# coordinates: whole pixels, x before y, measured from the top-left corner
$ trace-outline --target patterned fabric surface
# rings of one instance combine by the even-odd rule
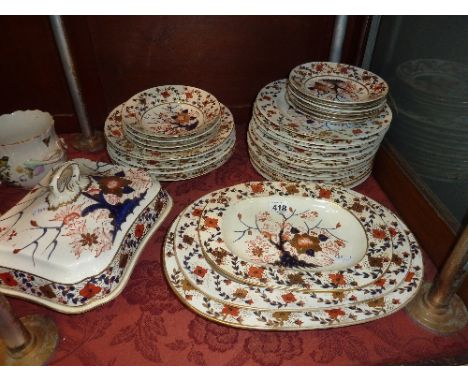
[[[236,150],[232,158],[221,168],[207,175],[191,180],[163,184],[174,200],[174,207],[166,221],[148,242],[123,293],[111,302],[90,312],[79,315],[68,315],[57,313],[29,302],[9,298],[16,315],[42,314],[51,316],[57,324],[60,332],[59,348],[50,363],[54,365],[380,365],[423,364],[427,360],[434,360],[430,364],[437,364],[437,360],[468,355],[468,329],[451,336],[437,336],[421,328],[402,310],[388,317],[351,327],[299,332],[265,332],[230,328],[205,320],[185,308],[171,291],[166,282],[161,268],[161,254],[164,236],[172,221],[187,205],[210,191],[242,182],[262,179],[250,165],[245,139],[246,127],[238,127],[238,140]],[[394,210],[392,204],[372,177],[355,189]],[[26,192],[1,185],[2,204],[0,212],[4,212],[18,201]],[[435,273],[434,265],[425,258],[426,279],[431,280]],[[94,160],[109,161],[106,151],[85,156]],[[69,148],[69,159],[83,155]]]

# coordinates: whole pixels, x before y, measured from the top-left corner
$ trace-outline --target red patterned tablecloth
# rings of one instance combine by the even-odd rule
[[[468,329],[451,336],[437,336],[421,328],[412,321],[403,310],[392,315],[372,322],[351,327],[299,332],[267,332],[229,328],[203,319],[184,307],[172,292],[165,281],[161,265],[161,253],[164,236],[174,218],[190,203],[210,191],[246,181],[262,179],[249,163],[245,138],[245,127],[238,127],[238,140],[236,150],[229,162],[216,171],[196,179],[163,184],[174,200],[174,207],[165,222],[149,241],[140,258],[128,284],[121,295],[109,303],[90,312],[79,315],[68,315],[57,313],[32,303],[10,298],[14,310],[18,316],[37,313],[52,316],[58,325],[61,339],[58,350],[51,361],[51,365],[371,365],[421,363],[455,357],[459,359],[468,356]],[[355,189],[394,210],[392,204],[372,177]],[[0,186],[2,201],[0,211],[5,212],[26,193],[10,187]],[[425,258],[425,279],[432,279],[435,272],[433,264]],[[85,156],[95,160],[109,161],[106,151]],[[69,148],[69,158],[84,156]]]

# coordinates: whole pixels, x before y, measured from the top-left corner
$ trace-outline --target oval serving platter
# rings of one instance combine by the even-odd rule
[[[243,329],[296,331],[301,330],[323,329],[354,325],[372,321],[389,315],[396,312],[409,303],[419,290],[423,275],[423,266],[421,253],[414,237],[405,229],[408,234],[409,246],[412,252],[406,255],[412,259],[409,271],[401,282],[391,291],[382,296],[365,301],[339,307],[331,306],[326,308],[301,311],[293,311],[272,309],[268,310],[257,309],[254,305],[249,307],[240,307],[233,305],[231,300],[219,301],[198,288],[200,287],[189,282],[178,265],[174,250],[174,239],[176,235],[177,219],[167,234],[164,246],[163,261],[163,267],[168,284],[179,299],[193,312],[214,322]],[[406,226],[395,216],[388,212],[392,219],[404,228]]]
[[[200,219],[199,236],[203,252],[212,265],[228,277],[251,285],[296,290],[343,290],[368,285],[383,274],[390,264],[392,253],[392,244],[384,223],[380,217],[363,209],[356,207],[352,198],[338,188],[325,188],[316,184],[299,184],[291,187],[279,182],[257,182],[243,184],[223,189],[218,198],[214,199],[207,204]],[[299,273],[303,275],[303,286],[291,285],[290,276]],[[252,200],[251,204],[239,204],[244,201]]]
[[[405,231],[405,227],[400,224],[381,206],[374,204],[364,196],[353,195],[363,208],[374,209],[384,220],[388,227],[392,241],[394,250],[391,263],[386,272],[369,286],[354,289],[344,292],[292,292],[274,288],[253,287],[225,277],[212,268],[202,253],[197,236],[198,219],[201,212],[210,199],[217,197],[217,193],[213,193],[194,202],[181,213],[177,225],[173,230],[174,252],[178,265],[184,276],[193,286],[220,302],[227,302],[236,307],[254,307],[260,310],[276,309],[292,311],[334,307],[352,304],[376,298],[392,291],[402,282],[408,273],[411,262],[410,247]],[[294,277],[297,283],[301,283],[301,274]]]

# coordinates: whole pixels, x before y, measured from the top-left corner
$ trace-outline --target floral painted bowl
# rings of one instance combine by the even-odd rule
[[[116,297],[123,289],[147,240],[160,225],[171,209],[172,201],[169,195],[151,175],[140,169],[118,166],[81,159],[77,159],[56,167],[27,195],[14,207],[0,217],[0,292],[34,301],[64,313],[81,313],[105,303]]]
[[[129,129],[134,135],[155,140],[159,139],[165,143],[181,141],[202,135],[219,122],[221,109],[219,102],[213,95],[201,89],[183,85],[164,85],[145,90],[135,95],[126,102],[123,111],[123,121],[125,129]]]
[[[54,129],[54,120],[49,113],[36,110],[22,110],[0,116],[0,181],[17,186],[30,189],[37,185],[42,178],[48,173],[51,168],[66,161],[66,155],[63,142],[58,138]]]

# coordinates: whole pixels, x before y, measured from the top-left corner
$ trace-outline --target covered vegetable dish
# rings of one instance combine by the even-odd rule
[[[78,158],[55,168],[28,194],[11,209],[0,217],[0,292],[32,300],[58,311],[69,313],[81,313],[111,300],[121,292],[129,277],[146,241],[162,222],[172,207],[172,201],[169,195],[151,175],[140,169],[118,166]]]

